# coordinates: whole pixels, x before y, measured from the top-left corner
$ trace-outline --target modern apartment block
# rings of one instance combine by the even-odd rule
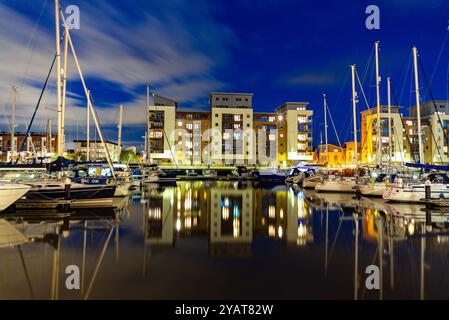
[[[421,118],[421,131],[418,130],[418,124],[416,106],[409,107],[409,116],[406,117],[401,114],[400,107],[395,106],[391,108],[392,129],[391,136],[392,159],[393,163],[414,162],[419,162],[419,135],[421,135],[423,150],[423,157],[422,161],[426,164],[444,164],[449,162],[449,155],[448,151],[449,141],[449,101],[438,100],[434,102],[430,101],[422,103],[420,110]],[[372,108],[361,112],[362,116],[361,127],[361,147],[362,151],[361,162],[371,164],[377,163],[377,145],[376,141],[377,137],[377,115],[376,108]],[[382,162],[389,162],[389,142],[387,106],[381,106],[381,128],[382,150]]]
[[[281,123],[286,129],[286,160],[284,160],[283,166],[300,161],[313,161],[312,133],[312,121],[313,111],[307,108],[309,104],[308,102],[287,102],[276,109]]]
[[[222,165],[234,165],[241,164],[276,167],[280,166],[285,167],[300,161],[313,161],[312,134],[312,111],[307,109],[308,103],[304,102],[289,102],[284,104],[274,112],[253,112],[253,95],[249,93],[234,93],[212,92],[209,101],[210,111],[178,110],[178,104],[175,100],[155,95],[153,105],[148,106],[148,149],[150,161],[161,163],[175,163],[179,165],[215,164]]]
[[[210,161],[210,151],[208,150],[211,121],[211,116],[210,112],[202,111],[176,111],[176,130],[175,147],[174,147],[176,159],[178,163],[192,165],[198,165],[203,163],[208,164]]]
[[[259,165],[272,167],[285,164],[287,160],[287,153],[286,140],[287,142],[286,127],[284,121],[282,121],[282,116],[280,116],[276,113],[272,112],[273,113],[254,112],[253,118],[255,123],[253,125],[257,142],[256,155],[257,161]]]
[[[175,141],[176,111],[178,107],[177,101],[158,95],[154,95],[154,104],[148,106],[148,115],[147,152],[150,161],[165,163],[163,162],[173,162],[174,157],[174,153],[173,149]]]
[[[106,153],[106,149],[102,144],[101,140],[89,140],[89,148],[90,152],[89,155],[91,161],[103,161],[107,159]],[[87,140],[74,140],[75,147],[74,151],[79,157],[79,161],[87,159]],[[107,148],[112,161],[114,162],[118,162],[120,157],[120,148],[116,142],[108,141],[104,141]]]
[[[209,102],[211,109],[212,135],[211,162],[221,164],[244,164],[255,163],[255,137],[253,137],[253,117],[252,94],[242,93],[223,93],[216,92],[211,93]]]
[[[20,156],[25,158],[32,157],[48,157],[57,151],[57,135],[41,133],[36,133],[32,132],[29,135],[24,145],[23,151],[21,152]],[[0,135],[0,161],[10,161],[13,153],[14,160],[18,155],[18,153],[25,137],[25,133],[18,132],[14,136],[13,147],[14,145],[14,153],[11,152],[11,134],[8,132],[2,132]]]
[[[384,164],[385,162],[402,163],[406,158],[406,153],[404,149],[404,133],[401,115],[398,106],[392,106],[391,109],[391,149],[392,147],[391,160],[389,154],[390,138],[388,120],[388,106],[381,105],[380,122],[381,150],[381,160]],[[377,140],[377,108],[376,107],[361,111],[361,133],[360,146],[362,151],[361,154],[361,163],[374,164],[378,163],[377,154],[377,149],[378,145]]]

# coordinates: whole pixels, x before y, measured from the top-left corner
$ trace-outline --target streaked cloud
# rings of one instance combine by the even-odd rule
[[[150,6],[148,1],[136,0],[131,6],[129,1],[71,1],[81,8],[81,30],[72,30],[72,35],[87,84],[92,91],[101,121],[106,126],[114,123],[116,106],[123,104],[125,108],[124,125],[137,125],[145,123],[145,84],[150,81],[154,90],[188,104],[204,104],[211,90],[223,88],[227,85],[217,78],[216,69],[227,63],[227,44],[234,40],[232,32],[223,25],[214,21],[211,14],[214,9],[212,4],[202,0],[195,4],[196,10],[190,10],[190,4],[182,1],[165,2],[153,1]],[[40,22],[36,23],[44,1],[37,3],[23,0],[10,3],[0,3],[0,48],[0,112],[9,116],[11,84],[19,86],[19,98],[17,108],[17,121],[23,131],[31,116],[54,53],[53,1],[47,1]],[[68,130],[78,130],[85,121],[85,100],[73,61],[68,67],[69,79],[66,121]],[[55,108],[55,76],[51,77],[48,89],[44,95],[42,104]],[[56,124],[56,113],[43,107],[39,110],[34,129],[42,128],[47,118],[51,117]],[[8,118],[3,115],[0,119],[0,128],[8,129]]]

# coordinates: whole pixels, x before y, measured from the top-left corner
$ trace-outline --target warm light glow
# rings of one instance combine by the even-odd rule
[[[300,223],[298,226],[298,237],[301,238],[305,237],[307,234],[307,230],[305,226],[304,227],[303,223]]]
[[[240,220],[238,218],[234,218],[233,223],[233,236],[234,238],[238,238],[240,234]]]
[[[222,219],[224,220],[228,220],[230,216],[230,209],[227,207],[222,207]]]
[[[275,226],[273,225],[269,225],[268,228],[268,233],[269,237],[274,237],[275,235]]]
[[[414,235],[415,229],[415,223],[413,219],[408,225],[408,231],[409,235]]]
[[[178,219],[176,221],[176,230],[179,232],[181,229],[181,221],[182,220]]]
[[[150,219],[159,220],[163,217],[162,216],[161,208],[150,208],[148,212],[148,215]]]
[[[178,126],[182,126],[182,121],[178,121]]]
[[[283,234],[283,230],[282,226],[279,226],[278,229],[278,237],[281,238],[282,238]]]
[[[270,219],[274,219],[276,214],[276,211],[275,206],[271,205],[270,205],[268,209],[268,214]]]

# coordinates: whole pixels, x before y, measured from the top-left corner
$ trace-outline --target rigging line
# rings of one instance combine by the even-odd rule
[[[446,100],[449,100],[449,60],[448,62],[447,74],[446,77],[447,75],[446,83],[447,81],[446,90]]]
[[[33,25],[33,30],[27,44],[25,51],[27,51],[30,49],[32,41],[33,41],[36,35],[37,28],[39,25],[44,12],[46,7],[47,7],[48,0],[45,0],[45,1],[42,6],[40,13],[36,22],[34,26]],[[36,43],[33,48],[30,56],[27,63],[24,74],[20,82],[20,86],[23,86],[25,82],[26,77],[28,76],[29,70],[37,45],[37,43]],[[16,77],[15,81],[17,81],[18,77]]]
[[[336,136],[339,146],[342,147],[341,142],[339,138],[338,132],[337,131],[331,114],[328,106],[328,103],[326,103],[326,107],[328,111],[332,126],[334,130],[334,132]]]
[[[369,67],[371,66],[373,58],[372,60],[372,58],[374,51],[374,47],[372,47],[371,52],[369,56],[368,63],[366,65],[364,74],[362,78],[363,78],[362,83],[364,83],[368,72]]]
[[[337,97],[335,104],[337,106],[338,104],[344,89],[345,88],[347,83],[349,79],[349,72],[347,72],[346,75],[345,79],[342,86],[341,85],[340,91]],[[343,128],[345,128],[347,124],[348,120],[349,122],[350,117],[345,117],[345,121],[343,125]],[[330,111],[329,112],[330,114]]]
[[[32,117],[31,119],[25,135],[22,141],[22,143],[19,150],[19,154],[23,151],[24,145],[27,140],[28,137],[33,123],[37,112],[39,108],[40,104],[48,82],[56,60],[56,54],[55,54],[52,61],[50,69],[48,73],[42,89]],[[16,165],[18,162],[20,157],[19,156],[16,160]],[[13,161],[11,158],[11,162]]]
[[[355,73],[361,90],[363,97],[367,107],[367,111],[368,110],[372,109],[370,107],[361,83],[360,80],[357,70],[358,69],[355,69]],[[363,148],[367,140],[368,134],[366,134],[364,138],[361,146],[361,150],[363,150]],[[371,130],[372,122],[374,121],[370,121],[369,124],[369,126],[367,128],[367,132],[370,132]]]
[[[426,85],[428,89],[430,97],[431,97],[433,106],[434,106],[434,110],[438,118],[438,121],[443,133],[444,140],[448,143],[448,137],[445,130],[439,113],[436,104],[432,90],[431,91],[430,85],[421,59],[418,55],[418,59],[425,81]],[[442,159],[440,151],[438,147],[438,143],[435,139],[433,131],[429,128],[431,132],[437,146],[438,153],[439,153],[440,160],[442,163]]]
[[[438,55],[436,62],[431,75],[429,84],[431,85],[435,76],[437,67],[438,67],[442,54],[446,45],[447,39],[448,39],[449,31],[449,27],[446,33],[446,35],[444,39]]]
[[[8,103],[12,98],[12,89],[9,94],[9,96],[7,102],[3,105],[3,109],[4,113],[3,114],[10,129],[12,129],[12,123],[10,119],[7,115],[7,111],[6,110],[9,105],[9,103]]]
[[[400,140],[397,131],[399,131],[395,129],[394,131],[393,129],[395,140],[396,141],[398,141],[398,143],[394,143],[393,146],[396,151],[396,145],[397,147]],[[404,163],[404,159],[403,152],[400,152],[401,160],[402,163]],[[402,123],[402,115],[399,111],[399,106],[397,105],[398,114],[400,115],[401,121]],[[392,82],[390,78],[390,88],[392,88]],[[391,140],[390,143],[391,145]],[[391,163],[391,158],[390,161]],[[404,126],[403,127],[404,129]]]
[[[176,168],[178,168],[178,164],[175,157],[169,140],[163,125],[163,127],[162,128],[164,136],[166,140],[170,150],[173,160],[175,164]],[[156,112],[158,111],[157,108],[156,103],[154,106]],[[161,118],[159,117],[158,117],[159,119]],[[149,136],[149,131],[148,134]],[[147,138],[148,140],[148,137]]]
[[[406,140],[408,145],[409,145],[410,151],[410,153],[413,157],[413,159],[416,163],[417,161],[416,155],[413,151],[411,142],[411,138],[405,129],[405,122],[401,112],[399,112],[400,117],[402,125],[403,129],[404,127],[404,132],[406,136]],[[399,107],[397,95],[392,82],[391,84],[390,82],[391,87],[391,91],[395,104]],[[402,151],[401,153],[401,158],[402,156]]]
[[[401,78],[402,82],[402,86],[400,94],[398,101],[402,101],[403,95],[405,90],[405,86],[407,78],[408,73],[409,74],[412,62],[412,55],[410,52],[409,59],[409,63],[406,70],[403,71],[405,71],[402,76]],[[399,104],[398,105],[399,107]]]

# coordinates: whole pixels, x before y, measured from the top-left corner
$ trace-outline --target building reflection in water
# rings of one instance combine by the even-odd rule
[[[283,280],[291,278],[291,272],[301,271],[301,281],[294,284],[306,289],[289,292],[295,298],[298,292],[307,292],[308,278],[310,283],[320,283],[325,297],[328,291],[337,290],[336,297],[360,299],[418,298],[446,297],[445,263],[449,249],[449,214],[442,212],[425,213],[423,205],[390,204],[378,199],[357,198],[352,195],[320,194],[281,186],[257,187],[251,183],[231,182],[198,182],[177,182],[174,187],[162,187],[150,188],[136,196],[128,211],[126,200],[121,210],[94,210],[90,212],[76,211],[69,219],[24,221],[9,216],[0,222],[0,298],[94,298],[111,295],[110,288],[114,286],[113,278],[138,279],[129,288],[138,288],[143,281],[155,280],[148,274],[164,276],[169,268],[177,268],[176,262],[186,262],[190,267],[207,273],[209,268],[222,273],[227,272],[227,265],[220,265],[218,257],[226,256],[227,262],[234,258],[243,265],[263,254],[265,267],[279,272]],[[81,290],[76,292],[65,291],[61,282],[65,276],[63,267],[69,264],[79,265],[82,271]],[[366,267],[373,264],[380,267],[380,290],[365,290]],[[165,278],[161,283],[153,282],[140,293],[143,297],[152,290],[164,292],[171,279]],[[252,275],[252,270],[242,268],[236,276],[243,281]],[[116,297],[121,297],[123,288],[115,290]],[[177,272],[168,272],[171,276],[176,277]],[[120,245],[124,258],[119,256]],[[182,282],[173,279],[177,286]],[[136,244],[134,235],[140,237]]]
[[[167,187],[162,190],[156,190],[147,194],[146,222],[145,226],[146,242],[150,245],[174,245],[176,237],[186,237],[194,235],[209,235],[209,254],[213,256],[228,255],[247,256],[251,255],[251,245],[253,241],[253,236],[261,238],[273,238],[287,245],[305,245],[313,241],[312,222],[312,210],[302,192],[298,192],[283,186],[273,189],[254,188],[251,184],[236,182],[223,182],[209,183],[201,182],[178,182],[176,187]]]
[[[343,226],[349,224],[352,229],[352,254],[354,299],[374,298],[383,299],[387,285],[390,290],[394,290],[397,277],[396,263],[398,259],[394,252],[401,249],[412,240],[419,247],[419,260],[420,298],[425,298],[426,260],[429,250],[445,250],[449,243],[449,236],[445,234],[449,226],[447,215],[433,215],[434,219],[429,225],[422,205],[389,204],[381,200],[358,198],[348,194],[317,194],[313,192],[278,186],[268,189],[253,187],[252,183],[226,182],[209,183],[203,182],[183,182],[172,188],[166,188],[149,196],[147,230],[146,235],[148,244],[155,245],[167,244],[173,245],[176,238],[197,235],[208,236],[209,256],[251,256],[252,244],[259,239],[268,238],[287,246],[304,246],[312,244],[316,235],[321,233],[324,245],[324,276],[327,276],[331,269],[333,252],[336,243],[346,242],[347,238],[339,233],[348,228]],[[366,266],[374,263],[380,267],[380,289],[374,293],[366,291],[364,287],[364,274]],[[322,228],[313,228],[313,216],[322,218]],[[428,236],[437,233],[436,237]]]

